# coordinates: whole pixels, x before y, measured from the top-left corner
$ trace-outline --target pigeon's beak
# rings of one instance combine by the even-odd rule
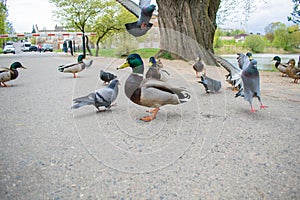
[[[117,70],[122,69],[129,67],[131,66],[129,64],[127,60],[126,62],[117,68]]]

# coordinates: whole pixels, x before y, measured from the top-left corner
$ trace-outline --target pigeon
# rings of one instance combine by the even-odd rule
[[[102,70],[100,70],[100,76],[99,74],[100,79],[103,81],[103,85],[104,84],[108,83],[107,84],[112,80],[117,78],[117,76],[109,72],[106,72]]]
[[[221,88],[221,82],[208,77],[205,75],[203,75],[200,77],[201,79],[202,80],[197,82],[201,83],[204,87],[206,92],[209,93],[215,93],[219,92],[219,91]]]
[[[258,110],[254,110],[252,103],[252,101],[253,97],[257,97],[259,101],[261,109],[266,108],[268,107],[264,105],[263,104],[261,100],[260,85],[260,81],[259,72],[257,68],[257,61],[253,59],[250,61],[248,57],[243,54],[239,54],[238,60],[239,66],[243,69],[241,75],[242,82],[242,86],[239,91],[236,95],[236,97],[241,96],[243,96],[245,100],[249,102],[250,106],[250,112],[253,113],[257,111]]]
[[[15,62],[11,64],[10,68],[5,68],[7,67],[0,68],[0,86],[8,87],[7,86],[5,83],[5,82],[16,79],[18,77],[18,73],[17,69],[20,68],[27,69],[19,62]]]
[[[193,65],[193,69],[195,70],[196,74],[196,78],[199,78],[199,73],[203,71],[204,71],[204,75],[205,74],[205,70],[206,71],[204,62],[202,60],[200,55],[199,54],[196,61]]]
[[[125,24],[126,30],[127,30],[129,34],[133,35],[135,37],[139,37],[144,35],[150,30],[153,25],[150,21],[151,18],[153,13],[156,8],[156,6],[152,4],[150,5],[151,0],[140,0],[138,5],[134,2],[130,0],[116,0],[129,11],[135,15],[138,19],[138,21],[130,23]]]
[[[73,78],[77,78],[76,73],[78,73],[91,66],[93,62],[93,60],[91,60],[85,61],[85,56],[81,54],[81,55],[78,56],[77,61],[77,62],[64,65],[62,65],[58,67],[58,71],[66,73],[73,73]]]
[[[147,72],[146,71],[145,77],[148,78],[152,78],[157,79],[163,81],[167,81],[170,75],[166,70],[162,69],[160,69],[159,65],[157,63],[155,58],[154,57],[150,57],[149,60],[150,65],[151,65]]]
[[[118,95],[118,90],[119,80],[115,79],[111,81],[107,87],[99,89],[94,92],[90,93],[89,95],[73,99],[74,103],[74,104],[71,108],[71,109],[75,109],[79,108],[83,106],[90,105],[94,105],[97,109],[99,112],[104,110],[100,110],[100,107],[105,107],[105,110],[110,109],[110,108],[115,101]]]
[[[139,54],[131,54],[127,57],[127,61],[116,69],[123,69],[131,66],[132,72],[126,80],[124,89],[126,97],[129,99],[135,104],[151,108],[154,108],[148,111],[152,114],[139,119],[145,122],[149,122],[156,118],[156,116],[161,107],[165,105],[177,105],[188,102],[191,98],[190,93],[186,89],[181,87],[177,87],[173,85],[170,85],[165,82],[156,79],[143,77],[144,71],[144,65],[142,60]]]

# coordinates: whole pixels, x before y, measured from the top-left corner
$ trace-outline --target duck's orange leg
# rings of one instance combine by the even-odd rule
[[[156,118],[156,116],[159,110],[159,108],[155,108],[155,109],[147,111],[148,112],[152,113],[152,115],[143,117],[144,118],[141,118],[139,119],[145,122],[149,122]]]
[[[73,78],[77,78],[76,74],[74,72],[73,74]]]

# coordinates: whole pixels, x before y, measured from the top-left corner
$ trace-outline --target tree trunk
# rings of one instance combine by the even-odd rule
[[[94,56],[93,55],[89,46],[89,40],[87,36],[85,37],[86,47],[87,51],[88,51],[90,56]]]
[[[181,58],[188,60],[195,60],[198,54],[200,54],[205,63],[211,65],[215,64],[215,60],[212,55],[213,51],[213,42],[215,31],[217,27],[216,22],[216,14],[220,4],[220,0],[159,0],[157,2],[159,14],[158,23],[159,21],[160,35],[160,48],[161,50],[159,54],[166,51],[176,55]]]

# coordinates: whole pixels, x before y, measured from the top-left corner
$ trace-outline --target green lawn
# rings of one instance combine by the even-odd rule
[[[143,58],[148,58],[152,56],[154,56],[158,53],[159,49],[157,48],[145,48],[141,49],[137,49],[130,52],[131,53],[137,53]],[[118,49],[99,49],[99,56],[106,57],[116,57],[116,50]],[[93,50],[94,55],[95,54],[95,50]]]

